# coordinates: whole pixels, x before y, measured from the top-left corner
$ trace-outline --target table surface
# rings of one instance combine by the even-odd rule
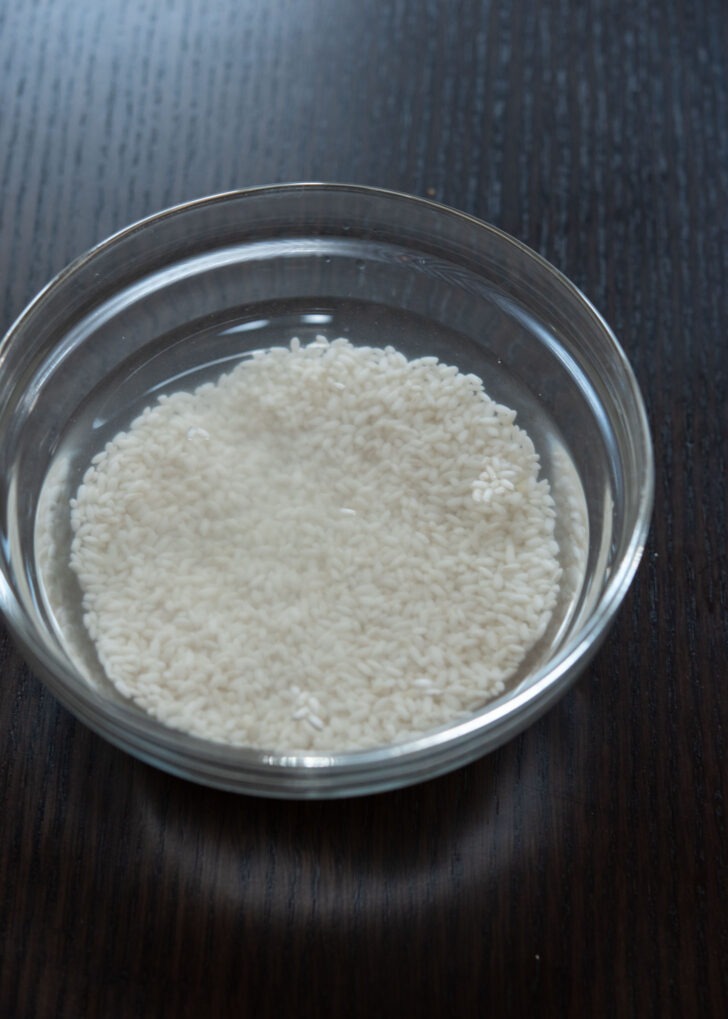
[[[583,289],[618,333],[639,377],[653,427],[657,464],[656,513],[643,564],[606,644],[578,684],[538,723],[490,757],[422,786],[352,801],[320,803],[271,802],[204,790],[138,763],[93,735],[53,700],[0,630],[0,1016],[27,1017],[503,1015],[704,1017],[728,1014],[728,880],[725,793],[726,775],[728,574],[725,554],[728,321],[728,14],[723,0],[472,0],[207,0],[32,0],[0,4],[0,328],[4,329],[48,278],[93,243],[136,218],[183,200],[244,185],[316,178],[370,184],[426,195],[491,221],[542,253]]]

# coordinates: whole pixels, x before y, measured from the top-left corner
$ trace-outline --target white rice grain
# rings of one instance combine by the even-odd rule
[[[85,623],[107,676],[118,690],[165,723],[211,740],[283,750],[331,750],[370,746],[445,723],[499,695],[550,623],[561,575],[554,533],[555,508],[532,442],[515,423],[515,411],[492,402],[478,379],[428,356],[409,362],[401,353],[318,336],[315,342],[257,352],[215,383],[160,398],[94,456],[71,503],[71,566],[81,585]]]

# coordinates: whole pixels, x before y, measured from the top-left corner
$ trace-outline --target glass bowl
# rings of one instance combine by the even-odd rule
[[[542,258],[501,231],[453,210],[410,196],[360,186],[296,184],[252,189],[213,196],[168,210],[128,227],[77,260],[46,287],[12,326],[0,346],[0,475],[2,492],[0,604],[8,625],[38,675],[65,706],[101,736],[144,761],[200,783],[249,794],[317,799],[367,793],[426,780],[485,754],[527,727],[560,697],[597,650],[639,565],[654,496],[652,450],[644,407],[633,373],[611,330],[581,293]],[[68,503],[93,455],[161,393],[195,386],[228,370],[253,349],[286,344],[295,334],[303,343],[319,334],[376,346],[393,345],[409,356],[432,355],[482,377],[489,396],[515,409],[539,452],[557,507],[557,534],[564,573],[560,600],[549,629],[501,697],[444,727],[372,750],[286,753],[208,742],[167,727],[124,699],[105,678],[81,623],[80,592],[67,564],[70,536]]]

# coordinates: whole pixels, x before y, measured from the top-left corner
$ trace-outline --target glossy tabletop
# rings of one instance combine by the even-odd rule
[[[434,781],[398,792],[328,803],[278,803],[206,790],[138,763],[93,735],[56,703],[21,659],[0,623],[0,1016],[15,1019],[164,1017],[601,1016],[703,1017],[728,1015],[728,852],[725,805],[728,710],[728,563],[726,555],[726,449],[728,442],[728,12],[723,0],[230,0],[29,0],[0,3],[0,332],[56,271],[117,228],[171,204],[231,188],[282,181],[324,180],[376,185],[430,197],[489,221],[536,249],[579,285],[614,328],[637,373],[651,419],[657,464],[656,509],[644,561],[609,638],[578,684],[540,722],[490,756]]]

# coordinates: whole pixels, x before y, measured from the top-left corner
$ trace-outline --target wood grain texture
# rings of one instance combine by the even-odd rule
[[[651,415],[658,466],[656,513],[646,558],[611,636],[584,678],[545,718],[502,750],[465,769],[415,789],[330,805],[271,803],[206,791],[151,770],[103,743],[62,710],[27,669],[2,631],[0,642],[0,1016],[14,1019],[57,1017],[493,1015],[703,1017],[728,1015],[728,870],[726,828],[728,586],[726,494],[728,280],[728,18],[723,0],[514,0],[510,3],[424,0],[219,0],[203,4],[188,0],[33,0],[0,4],[0,328],[5,328],[50,275],[111,231],[171,203],[232,187],[292,179],[347,180],[427,194],[492,221],[543,253],[583,288],[616,330],[637,372]]]

